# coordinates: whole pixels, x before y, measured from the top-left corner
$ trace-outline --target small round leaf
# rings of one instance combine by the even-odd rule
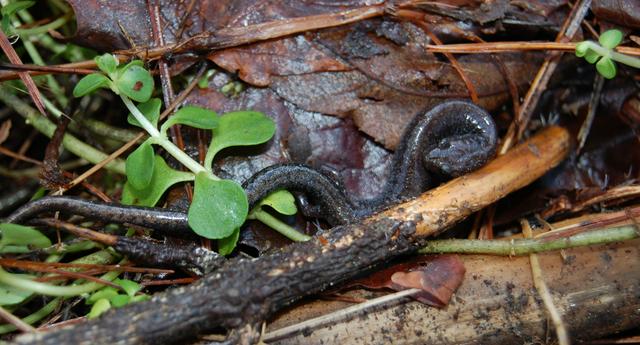
[[[193,199],[188,212],[188,222],[191,227],[198,235],[212,239],[221,239],[229,236],[244,223],[248,213],[248,202],[245,192],[239,184],[230,180],[215,180],[209,177],[207,173],[200,173],[196,175]]]
[[[294,215],[297,211],[294,197],[291,193],[286,190],[279,190],[270,194],[264,199],[260,202],[260,206],[264,205],[268,205],[281,214],[288,215]]]
[[[596,63],[601,56],[599,54],[592,50],[588,50],[584,57],[586,61],[592,64]]]
[[[96,302],[101,299],[106,299],[108,300],[114,296],[118,295],[118,291],[113,287],[109,286],[107,286],[93,293],[87,298],[86,303],[86,304],[90,305],[95,303]]]
[[[617,72],[617,69],[615,64],[611,59],[607,57],[603,57],[596,65],[596,68],[600,74],[604,77],[608,79],[610,79],[614,78]]]
[[[167,120],[163,125],[163,129],[167,129],[176,124],[182,124],[193,127],[203,129],[212,129],[217,127],[219,122],[219,118],[215,112],[208,109],[195,106],[185,106],[180,109]]]
[[[98,300],[97,300],[91,309],[91,311],[86,315],[88,319],[96,318],[97,317],[111,308],[111,305],[108,299],[103,298]]]
[[[99,69],[105,73],[111,75],[115,73],[119,62],[115,56],[107,53],[96,57],[94,59]]]
[[[153,125],[153,126],[157,128],[157,125],[160,114],[160,110],[162,103],[159,98],[153,98],[143,103],[138,104],[137,107],[140,111]],[[127,119],[130,124],[136,126],[143,128],[142,126],[131,113],[129,113]]]
[[[146,102],[150,97],[153,91],[154,85],[154,81],[151,75],[148,71],[138,64],[134,64],[130,63],[124,67],[116,80],[115,79],[116,86],[121,93],[138,102]]]
[[[125,291],[127,295],[132,296],[134,296],[137,292],[141,290],[142,288],[139,284],[131,280],[127,279],[115,279],[113,282],[118,285]]]
[[[575,52],[576,56],[581,57],[585,56],[585,55],[589,49],[591,42],[587,41],[582,41],[584,42],[581,42],[576,45]]]
[[[191,173],[175,170],[169,167],[161,156],[156,155],[153,170],[152,178],[148,188],[140,189],[133,188],[130,182],[126,183],[123,190],[121,202],[126,205],[155,206],[167,189],[178,182],[189,181],[193,180],[195,176]]]
[[[119,294],[110,298],[110,301],[113,307],[118,308],[119,308],[126,305],[130,302],[132,296]]]
[[[78,82],[74,88],[73,93],[73,97],[81,97],[90,93],[91,93],[99,88],[108,88],[109,83],[109,79],[104,75],[100,73],[93,73],[84,77]]]
[[[208,154],[212,157],[223,148],[235,146],[245,146],[261,144],[269,140],[275,132],[275,125],[274,121],[262,113],[253,111],[238,111],[225,114],[220,118],[218,127],[213,129],[213,139],[209,148]]]
[[[229,236],[218,240],[218,254],[225,256],[231,254],[235,248],[239,238],[240,230],[239,228],[234,230],[232,234]]]
[[[623,33],[616,29],[608,30],[600,35],[599,41],[602,46],[609,49],[613,49],[620,44],[623,38]]]
[[[149,186],[152,179],[154,160],[154,152],[150,142],[149,141],[145,141],[134,151],[127,157],[125,169],[128,181],[135,189],[143,189]]]

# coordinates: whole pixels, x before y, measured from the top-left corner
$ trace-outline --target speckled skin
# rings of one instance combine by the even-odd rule
[[[244,183],[250,208],[271,192],[282,189],[304,193],[319,212],[313,215],[324,218],[332,225],[347,224],[405,199],[417,196],[433,185],[432,174],[449,177],[459,176],[478,168],[494,155],[497,141],[496,128],[489,114],[473,104],[465,101],[447,101],[426,112],[419,113],[409,125],[393,158],[388,180],[377,198],[364,200],[353,200],[349,198],[342,183],[331,175],[300,164],[280,164],[263,169]],[[5,220],[12,223],[22,223],[42,213],[56,211],[99,219],[109,222],[126,223],[170,231],[184,231],[189,229],[185,213],[156,208],[127,206],[82,200],[74,197],[46,197],[26,204]]]

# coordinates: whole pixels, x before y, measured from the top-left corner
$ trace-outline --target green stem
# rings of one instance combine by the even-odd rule
[[[56,310],[58,306],[64,299],[60,297],[57,297],[35,312],[21,319],[26,323],[31,325],[42,319]],[[0,325],[0,334],[8,333],[16,330],[15,326],[11,324]]]
[[[294,241],[298,242],[309,241],[312,237],[299,232],[293,228],[260,208],[258,208],[252,212],[249,218],[256,219],[260,221],[283,235],[288,238]]]
[[[147,119],[133,103],[129,98],[124,95],[120,95],[123,102],[131,113],[141,125],[145,131],[147,131],[153,140],[153,143],[157,144],[164,148],[167,152],[195,174],[202,172],[207,172],[207,169],[194,160],[159,132],[153,124],[147,120]],[[214,175],[211,177],[218,181],[220,179]]]
[[[50,138],[54,133],[56,125],[44,117],[36,110],[23,101],[18,97],[14,95],[5,87],[0,87],[0,100],[19,114],[30,124],[39,131]],[[65,149],[90,162],[96,164],[107,158],[107,154],[102,152],[83,142],[73,135],[65,134],[62,143]],[[125,162],[120,159],[115,159],[105,166],[106,168],[117,173],[125,174]]]
[[[8,273],[0,267],[0,283],[20,289],[23,289],[35,293],[44,295],[64,297],[71,297],[91,292],[101,288],[105,285],[97,282],[89,282],[77,285],[63,286],[52,285],[31,280],[18,275]],[[106,273],[99,278],[110,281],[116,278],[121,272],[117,271],[112,271]]]
[[[590,231],[563,238],[559,238],[550,240],[543,237],[530,239],[518,239],[509,241],[499,240],[470,240],[458,239],[438,240],[430,241],[426,246],[419,250],[419,254],[448,253],[481,254],[500,255],[508,256],[515,255],[524,255],[546,251],[565,249],[574,247],[608,243],[622,241],[637,238],[639,235],[636,228],[632,226],[617,227]]]
[[[95,242],[88,240],[73,243],[58,245],[54,245],[48,248],[42,249],[42,252],[50,254],[60,254],[73,253],[77,252],[86,251],[95,248],[100,248],[100,246]]]
[[[605,57],[603,56],[608,56],[613,60],[626,65],[636,68],[640,68],[640,59],[635,57],[626,55],[615,51],[610,49],[605,48],[596,43],[592,41],[588,41],[588,47],[599,55]]]
[[[68,101],[61,86],[50,73],[43,77],[45,78],[50,89],[58,102],[65,108],[68,102]],[[21,39],[26,51],[34,63],[42,66],[46,65],[40,54],[33,43],[32,38],[26,37]],[[20,19],[27,23],[33,23],[33,18],[28,11],[24,10],[18,12],[16,17],[13,18],[12,23],[13,27],[18,27],[22,24]],[[16,33],[20,30],[16,29]]]
[[[62,26],[68,22],[70,15],[67,14],[58,18],[55,20],[48,23],[44,25],[27,29],[15,29],[15,31],[18,35],[23,36],[43,34],[47,33],[50,30],[54,30]]]
[[[57,309],[59,305],[65,298],[61,297],[57,297],[35,312],[21,319],[24,322],[31,325],[37,322],[53,312]],[[102,250],[73,261],[71,263],[84,264],[111,264],[116,258],[109,250]],[[9,324],[0,325],[0,334],[8,333],[16,330],[16,326]],[[109,272],[100,277],[102,279],[111,281],[117,277],[117,273],[114,277],[114,272]],[[70,268],[69,271],[77,271],[77,268]]]

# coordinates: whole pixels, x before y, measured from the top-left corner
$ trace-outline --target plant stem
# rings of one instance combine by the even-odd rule
[[[35,312],[21,319],[23,322],[30,325],[42,319],[56,310],[58,306],[64,299],[60,297],[57,297]],[[0,325],[0,334],[8,333],[17,330],[16,326],[9,324]]]
[[[103,284],[96,282],[89,282],[76,285],[64,286],[60,286],[38,282],[21,276],[9,273],[0,268],[0,283],[20,289],[31,291],[39,294],[52,296],[67,297],[75,296],[94,291],[103,287]],[[99,278],[110,281],[116,278],[121,272],[117,271],[112,271],[106,273]]]
[[[599,55],[602,56],[607,56],[616,61],[623,64],[636,68],[640,68],[640,59],[620,53],[610,49],[605,48],[596,43],[591,41],[587,41],[588,43],[588,47]]]
[[[50,138],[54,133],[56,126],[50,121],[44,117],[37,111],[14,95],[5,87],[0,87],[0,100],[19,114],[30,124],[40,132]],[[106,154],[85,143],[74,136],[69,134],[65,134],[62,143],[65,148],[79,157],[83,158],[92,163],[96,164],[107,158]],[[106,169],[125,175],[125,162],[120,159],[116,159],[106,165]]]
[[[253,211],[250,217],[258,220],[290,239],[297,242],[309,241],[312,237],[299,232],[290,226],[284,223],[280,220],[260,208]]]
[[[550,240],[544,238],[524,239],[520,239],[508,241],[494,240],[472,240],[454,239],[430,241],[426,246],[419,250],[419,254],[446,253],[485,254],[510,256],[513,255],[524,255],[532,253],[570,248],[578,246],[584,246],[598,244],[602,244],[627,240],[635,238],[639,236],[634,226],[623,226],[619,227],[590,231],[578,234],[569,237]]]
[[[204,167],[194,160],[183,151],[181,150],[158,131],[146,118],[133,103],[129,98],[121,94],[120,97],[125,105],[131,113],[141,125],[145,131],[147,131],[153,140],[153,143],[157,144],[164,148],[167,152],[195,174],[202,172],[206,172],[212,175]],[[212,176],[215,180],[220,180],[216,175]]]
[[[46,24],[39,26],[27,29],[15,29],[15,31],[18,35],[23,36],[42,34],[46,33],[50,30],[54,30],[62,26],[68,22],[70,15],[68,14],[60,17]]]
[[[118,258],[108,250],[101,250],[72,261],[72,263],[79,264],[111,264]],[[40,320],[55,311],[60,303],[65,299],[61,297],[57,297],[49,302],[44,307],[22,319],[22,321],[28,324],[32,324]],[[0,325],[0,334],[11,332],[17,329],[13,324],[6,324],[4,325]],[[101,279],[110,281],[116,278],[120,272],[113,271],[115,272],[108,272],[101,277]],[[69,268],[68,271],[76,271],[81,270],[78,268]],[[98,288],[102,287],[102,284],[92,283],[98,285]]]

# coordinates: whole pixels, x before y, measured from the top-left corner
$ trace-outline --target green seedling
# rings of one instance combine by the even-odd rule
[[[129,123],[142,128],[149,134],[149,138],[128,156],[126,163],[127,182],[124,189],[122,203],[146,206],[154,206],[169,187],[178,182],[194,181],[194,196],[188,212],[188,221],[191,228],[199,235],[208,238],[221,240],[225,253],[231,252],[237,240],[239,229],[246,219],[249,211],[247,197],[241,186],[234,181],[220,178],[213,173],[212,164],[217,154],[223,149],[234,146],[247,146],[261,144],[271,139],[275,132],[274,121],[259,112],[251,111],[242,111],[232,112],[219,116],[211,110],[194,106],[185,106],[180,109],[158,128],[161,100],[151,97],[154,85],[153,78],[140,61],[133,61],[121,67],[114,55],[105,54],[96,58],[96,62],[102,73],[95,73],[85,76],[76,86],[73,92],[75,97],[81,97],[102,88],[107,88],[118,94],[130,112],[128,119]],[[173,144],[167,137],[167,132],[170,127],[178,124],[211,131],[213,138],[206,154],[204,166],[197,162]],[[160,146],[190,171],[188,172],[178,171],[169,167],[161,156],[155,153],[154,146]],[[133,101],[139,102],[136,106]]]
[[[35,5],[36,1],[16,1],[3,6],[0,10],[1,19],[0,26],[3,32],[10,36],[15,32],[10,22],[10,17],[16,13],[22,10],[27,9],[32,6]]]
[[[105,312],[113,307],[118,308],[122,307],[128,304],[150,299],[150,296],[145,294],[136,294],[143,288],[137,283],[127,279],[115,279],[113,282],[121,287],[125,294],[115,288],[110,286],[105,287],[93,293],[86,298],[86,303],[93,306],[87,316],[89,318],[94,318]]]
[[[614,61],[636,68],[640,68],[640,59],[614,51],[614,50],[621,42],[623,38],[622,32],[618,30],[613,29],[605,32],[599,38],[599,44],[592,41],[584,41],[577,44],[575,51],[576,56],[583,57],[591,64],[596,64],[597,71],[604,77],[608,79],[614,78],[617,73],[617,68]]]

